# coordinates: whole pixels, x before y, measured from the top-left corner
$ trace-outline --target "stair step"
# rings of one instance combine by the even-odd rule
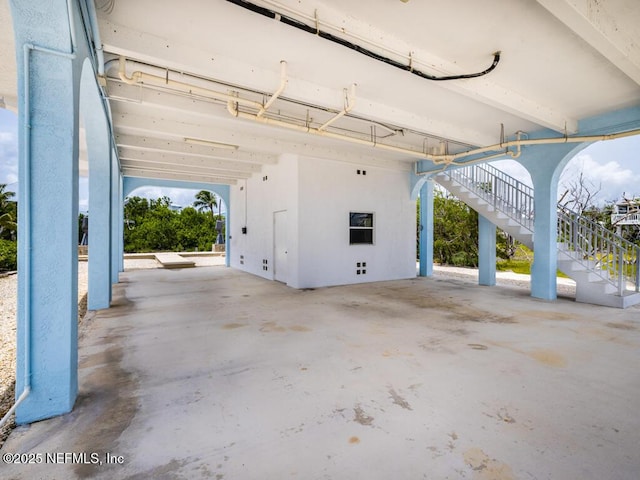
[[[622,296],[618,295],[618,288],[609,281],[609,273],[600,263],[584,258],[582,253],[571,250],[571,246],[564,242],[558,242],[557,246],[558,256],[558,268],[576,281],[577,288],[576,301],[601,305],[623,308],[640,303],[640,293],[627,292]],[[478,212],[485,216],[500,228],[527,246],[533,249],[534,235],[532,229],[524,226],[519,222],[518,213],[508,204],[499,201],[495,204],[491,201],[486,201],[484,192],[474,192],[474,187],[465,185],[450,177],[444,173],[436,175],[436,180],[454,195]]]

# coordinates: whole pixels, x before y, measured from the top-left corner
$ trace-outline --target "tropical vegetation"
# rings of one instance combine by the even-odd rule
[[[215,229],[217,220],[223,220],[222,216],[214,213],[214,208],[219,205],[219,201],[213,193],[206,191],[199,191],[193,204],[198,208],[187,207],[177,211],[171,208],[171,200],[167,196],[150,200],[135,196],[127,198],[124,208],[125,225],[124,230],[124,252],[177,251],[211,251],[216,239],[217,233]]]
[[[0,184],[0,271],[7,270],[15,270],[17,267],[17,247],[16,243],[17,231],[17,205],[12,199],[15,194],[6,189],[7,184]]]

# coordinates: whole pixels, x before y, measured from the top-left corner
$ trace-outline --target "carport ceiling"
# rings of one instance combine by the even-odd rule
[[[277,161],[277,155],[287,152],[391,168],[409,169],[422,152],[446,148],[451,152],[499,142],[502,124],[507,134],[544,128],[574,135],[582,118],[640,103],[640,9],[635,1],[624,0],[601,2],[570,0],[430,0],[380,0],[367,3],[355,0],[250,0],[195,0],[176,2],[106,0],[96,2],[101,37],[107,61],[106,84],[122,166],[126,175],[233,183],[260,171],[262,165]],[[410,72],[414,70],[438,77],[482,72],[491,66],[496,52],[502,52],[496,67],[484,76],[436,82]],[[259,109],[282,85],[283,74],[287,84],[266,112]],[[373,56],[408,66],[405,71]],[[399,147],[395,149],[372,148],[371,143]],[[350,111],[327,125],[347,105]]]

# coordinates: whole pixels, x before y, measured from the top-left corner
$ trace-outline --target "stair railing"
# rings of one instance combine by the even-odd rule
[[[533,232],[534,212],[534,202],[533,189],[527,185],[488,164],[463,167],[443,172],[453,180],[461,184],[487,202],[497,210],[501,211],[517,222]]]
[[[628,241],[615,233],[608,230],[601,225],[558,204],[558,241],[563,243],[566,249],[574,253],[573,257],[592,272],[616,287],[620,296],[626,290],[640,291],[640,247]],[[449,170],[443,173],[481,198],[496,209],[531,231],[534,231],[534,196],[532,188],[487,163]]]
[[[639,270],[640,247],[627,240],[597,223],[558,204],[558,241],[564,243],[565,248],[573,253],[572,257],[602,279],[607,281],[616,287],[619,295],[623,295],[626,290],[640,291],[640,268]]]

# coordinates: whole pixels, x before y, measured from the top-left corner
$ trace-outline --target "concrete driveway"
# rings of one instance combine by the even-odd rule
[[[640,479],[640,308],[624,311],[578,304],[563,299],[551,304],[530,298],[526,290],[504,287],[479,287],[469,282],[438,277],[300,291],[221,266],[180,270],[148,270],[123,273],[114,293],[113,307],[89,316],[81,329],[80,394],[73,413],[15,430],[1,451],[37,464],[0,464],[0,477],[14,479],[286,479],[618,479]]]

